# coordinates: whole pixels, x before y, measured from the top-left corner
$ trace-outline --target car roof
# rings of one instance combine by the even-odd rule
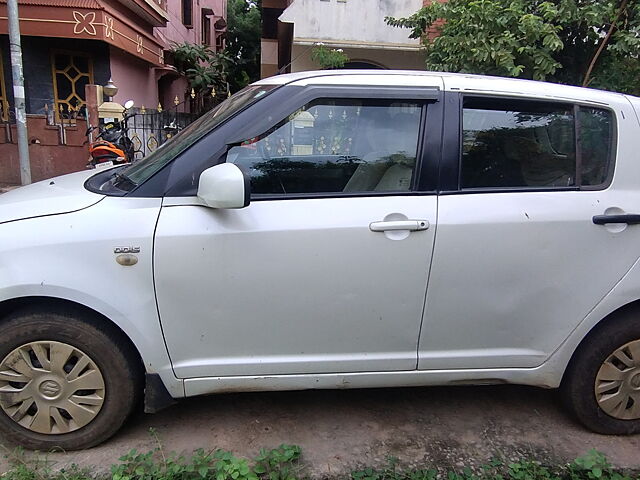
[[[606,105],[622,101],[626,102],[626,95],[600,90],[536,81],[501,77],[456,73],[404,70],[325,70],[321,71],[309,71],[278,75],[260,80],[255,85],[282,85],[289,84],[300,85],[317,84],[371,85],[436,86],[448,91],[459,91],[469,93],[535,97],[558,100],[581,101]]]

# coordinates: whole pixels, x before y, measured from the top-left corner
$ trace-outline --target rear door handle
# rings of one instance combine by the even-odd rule
[[[372,222],[369,226],[370,230],[374,232],[397,231],[401,230],[406,231],[414,231],[427,230],[429,227],[429,222],[426,220],[403,220],[399,221],[384,221]]]
[[[611,215],[597,215],[593,217],[593,223],[597,225],[616,224],[626,224],[631,225],[636,224],[640,224],[640,214],[613,214]]]

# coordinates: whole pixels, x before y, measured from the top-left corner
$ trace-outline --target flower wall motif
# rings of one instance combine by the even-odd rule
[[[94,23],[96,19],[96,15],[95,12],[89,12],[85,14],[77,11],[73,11],[73,16],[75,21],[74,30],[74,34],[79,35],[85,32],[90,35],[96,36],[96,29]]]

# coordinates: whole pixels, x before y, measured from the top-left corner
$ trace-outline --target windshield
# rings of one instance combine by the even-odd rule
[[[128,192],[148,179],[174,158],[192,145],[214,128],[241,110],[265,96],[267,92],[275,88],[275,86],[250,86],[238,92],[192,123],[160,148],[143,159],[132,164],[119,172],[114,179],[114,186]]]

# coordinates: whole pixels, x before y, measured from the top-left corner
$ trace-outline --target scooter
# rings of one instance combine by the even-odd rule
[[[128,135],[128,121],[134,114],[126,114],[134,105],[133,100],[128,100],[124,106],[123,116],[122,120],[109,122],[98,126],[90,126],[87,130],[86,134],[89,139],[89,146],[90,158],[86,168],[105,167],[120,164],[129,163],[133,161],[135,153],[133,143]],[[94,130],[100,131],[93,141],[91,137]]]

